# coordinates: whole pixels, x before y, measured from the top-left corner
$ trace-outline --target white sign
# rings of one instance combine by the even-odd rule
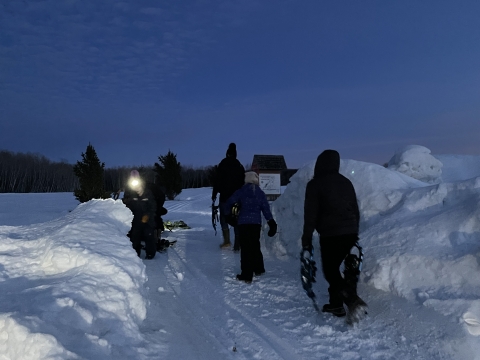
[[[280,174],[259,174],[259,178],[260,182],[259,187],[268,195],[277,195],[281,194],[281,179]]]

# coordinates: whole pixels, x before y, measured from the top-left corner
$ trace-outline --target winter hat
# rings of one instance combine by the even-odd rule
[[[249,183],[259,185],[259,176],[256,172],[252,171],[250,171],[245,173],[245,183]]]
[[[235,158],[237,157],[236,144],[234,143],[230,143],[228,148],[226,152],[226,156],[232,157]]]
[[[139,172],[135,169],[130,172],[130,177],[133,178],[139,178],[140,176]]]
[[[141,189],[142,186],[140,178],[140,175],[138,171],[134,169],[130,173],[130,177],[128,181],[130,187],[135,190],[137,191],[137,190]]]

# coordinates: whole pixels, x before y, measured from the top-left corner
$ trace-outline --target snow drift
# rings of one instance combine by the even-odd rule
[[[356,190],[361,214],[360,236],[366,255],[361,281],[378,289],[390,292],[432,308],[443,314],[465,322],[466,329],[472,334],[480,334],[480,265],[480,170],[480,157],[464,159],[458,157],[444,156],[448,161],[447,174],[450,181],[432,185],[425,182],[442,181],[438,170],[444,165],[432,156],[426,148],[414,146],[405,148],[405,153],[398,153],[394,158],[403,160],[394,162],[404,164],[395,167],[398,171],[372,164],[342,159],[340,172],[351,180]],[[287,256],[298,256],[300,250],[303,221],[303,201],[307,182],[313,177],[314,161],[307,164],[294,175],[284,194],[273,205],[273,214],[279,224],[279,233],[272,242],[265,238],[265,245],[279,257]],[[476,165],[468,171],[454,172],[454,168],[466,163]],[[407,158],[412,169],[417,171],[404,171]],[[318,240],[314,239],[314,246],[318,249]],[[421,175],[422,171],[427,172],[428,176]]]
[[[77,353],[86,358],[90,357],[87,349],[97,348],[95,354],[102,353],[109,356],[120,353],[124,356],[141,343],[143,339],[139,335],[138,326],[146,317],[146,302],[144,294],[145,269],[141,261],[131,249],[131,244],[125,235],[129,229],[132,216],[130,211],[120,201],[106,200],[93,200],[79,206],[70,213],[56,220],[41,224],[17,227],[1,227],[4,231],[0,232],[0,256],[2,289],[1,300],[3,312],[0,316],[0,354],[12,359],[63,359],[78,358]],[[15,288],[27,290],[16,293]]]
[[[442,168],[443,164],[433,156],[428,148],[416,145],[411,145],[398,150],[388,163],[388,168],[397,171],[414,178],[429,183],[437,183],[440,181],[442,173]]]

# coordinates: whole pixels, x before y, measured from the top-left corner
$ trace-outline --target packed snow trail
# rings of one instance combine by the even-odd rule
[[[0,194],[0,300],[3,305],[0,315],[0,358],[25,360],[56,359],[122,360],[179,359],[342,359],[347,360],[370,359],[480,359],[478,337],[480,305],[478,277],[480,222],[480,178],[447,184],[413,187],[411,181],[384,181],[383,185],[408,184],[405,190],[387,189],[377,194],[367,191],[373,180],[359,181],[359,192],[366,219],[368,214],[376,216],[365,222],[360,237],[365,254],[364,271],[360,279],[359,293],[369,305],[369,316],[355,327],[345,326],[345,320],[316,312],[301,286],[298,235],[301,230],[301,183],[292,182],[281,198],[274,203],[280,232],[278,237],[261,239],[267,272],[248,285],[234,279],[240,268],[239,253],[219,250],[221,235],[215,236],[211,221],[211,189],[185,189],[175,201],[167,201],[168,213],[164,220],[183,220],[193,228],[164,233],[164,237],[179,242],[150,261],[137,258],[126,235],[133,215],[120,200],[94,200],[77,206],[72,194]],[[319,269],[314,289],[320,304],[327,302],[327,286]],[[382,167],[363,169],[356,163],[346,164],[356,166],[355,174],[361,179],[378,172],[395,177]],[[319,251],[315,256],[320,269]]]
[[[263,245],[266,274],[254,278],[253,284],[245,284],[234,279],[240,268],[240,255],[232,251],[219,249],[221,235],[214,236],[209,208],[210,196],[208,189],[198,189],[187,193],[195,196],[184,196],[182,201],[166,202],[169,212],[165,218],[171,220],[184,220],[193,229],[164,232],[164,238],[179,241],[164,253],[158,253],[154,261],[145,261],[147,270],[150,305],[142,329],[152,343],[160,342],[166,345],[162,358],[171,359],[343,359],[447,359],[458,358],[461,350],[452,344],[463,342],[461,333],[449,331],[452,327],[447,318],[430,309],[426,309],[390,294],[360,285],[359,291],[369,305],[369,316],[359,324],[353,327],[345,325],[344,319],[335,318],[328,314],[317,314],[302,288],[299,276],[300,260],[290,258],[280,259],[270,256]],[[319,271],[314,289],[320,302],[327,301],[327,286]],[[443,347],[442,341],[444,337],[459,340],[449,342],[450,348]]]

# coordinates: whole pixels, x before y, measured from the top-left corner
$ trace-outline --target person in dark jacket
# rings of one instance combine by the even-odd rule
[[[215,176],[212,193],[212,201],[215,203],[218,193],[220,193],[219,205],[220,213],[220,224],[222,229],[223,243],[219,246],[222,248],[230,248],[231,244],[229,226],[226,220],[226,202],[234,192],[243,186],[244,180],[245,170],[243,166],[237,159],[236,143],[230,143],[226,152],[226,157],[218,164]],[[234,251],[237,251],[241,248],[238,240],[238,231],[236,227],[234,227],[235,238],[234,245]]]
[[[146,186],[152,193],[154,197],[156,204],[156,210],[154,219],[155,221],[155,226],[154,235],[155,239],[161,239],[161,234],[165,229],[162,216],[167,214],[168,210],[164,207],[165,199],[165,193],[164,188],[157,183],[147,182]]]
[[[277,229],[277,225],[271,213],[270,208],[265,193],[259,188],[259,177],[254,171],[245,173],[245,185],[235,192],[226,202],[227,214],[235,203],[238,203],[240,207],[238,218],[238,230],[240,242],[241,268],[241,274],[236,275],[236,279],[250,283],[254,273],[258,276],[265,272],[263,257],[260,244],[260,236],[262,220],[261,218],[262,212],[270,228],[268,234],[271,237],[275,235]]]
[[[355,190],[351,181],[339,173],[340,163],[340,154],[334,150],[325,150],[318,156],[315,167],[313,179],[309,181],[306,188],[304,208],[304,223],[302,239],[303,250],[312,253],[312,236],[315,229],[320,236],[320,248],[323,274],[329,285],[329,303],[323,306],[322,311],[331,313],[337,316],[346,316],[343,304],[347,305],[347,309],[352,310],[354,306],[367,305],[357,295],[356,282],[352,284],[345,282],[340,272],[340,266],[358,240],[360,215]]]
[[[154,234],[155,226],[156,204],[152,191],[147,188],[136,170],[131,171],[131,177],[129,185],[132,191],[126,191],[123,201],[128,208],[132,211],[133,215],[132,226],[130,232],[130,238],[132,245],[140,258],[141,250],[141,242],[144,241],[145,245],[146,255],[145,259],[154,259],[156,252],[156,240]]]

